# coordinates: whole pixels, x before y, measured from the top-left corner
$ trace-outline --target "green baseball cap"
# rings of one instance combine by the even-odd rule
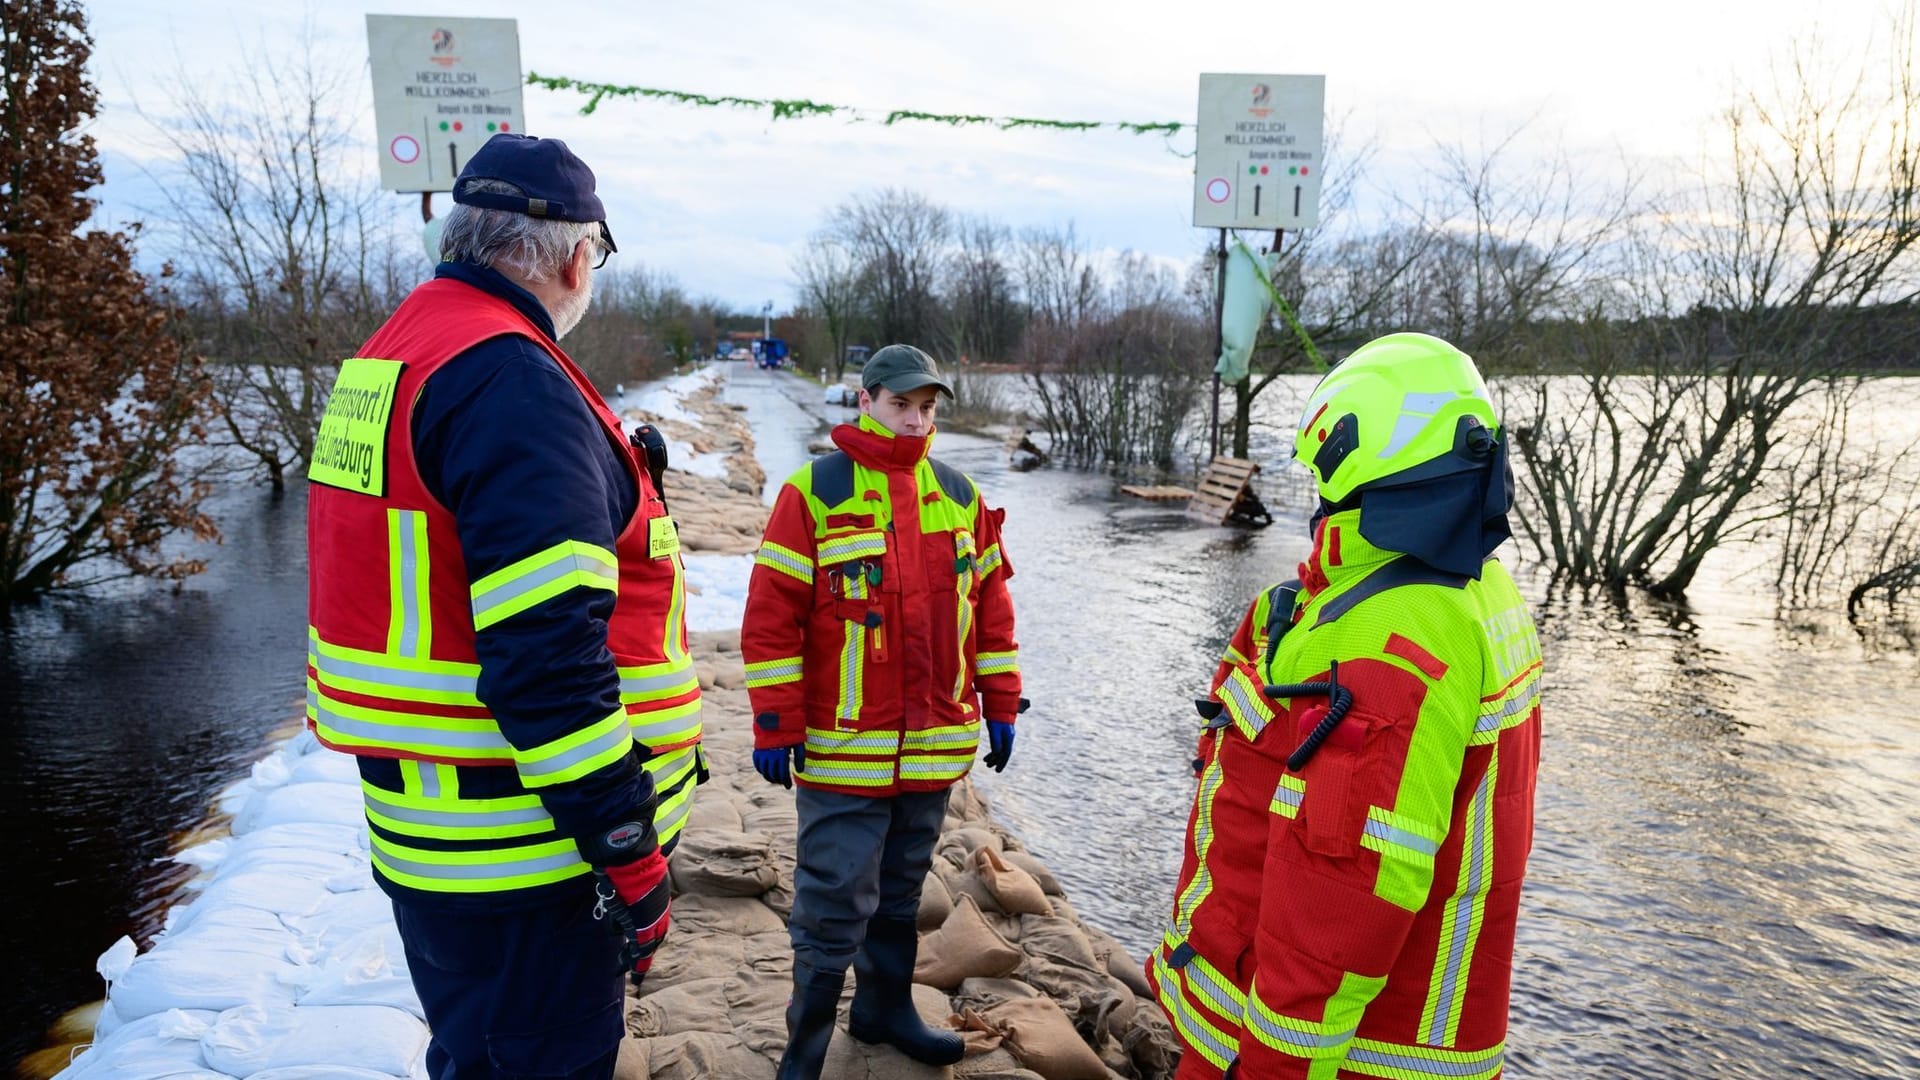
[[[932,357],[916,347],[902,344],[892,344],[879,349],[868,358],[861,374],[862,386],[871,393],[876,385],[899,394],[929,386],[935,386],[950,399],[954,397],[953,389],[944,379]]]

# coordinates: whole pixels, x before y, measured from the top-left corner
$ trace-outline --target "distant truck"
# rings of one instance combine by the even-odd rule
[[[756,340],[754,352],[756,354],[758,366],[767,369],[776,369],[784,366],[791,354],[789,344],[781,338],[770,337]]]

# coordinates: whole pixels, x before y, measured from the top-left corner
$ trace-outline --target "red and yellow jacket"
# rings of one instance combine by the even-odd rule
[[[1237,1062],[1239,1080],[1296,1077],[1487,1080],[1502,1072],[1517,905],[1532,837],[1535,778],[1540,746],[1539,647],[1529,610],[1501,564],[1489,560],[1477,580],[1449,577],[1363,540],[1354,510],[1324,520],[1297,598],[1290,582],[1261,594],[1242,621],[1216,673],[1212,698],[1221,708],[1201,740],[1198,783],[1171,927],[1147,964],[1148,977],[1186,1048],[1181,1077],[1217,1077]],[[1351,711],[1298,773],[1286,760],[1326,711],[1327,697],[1266,698],[1263,686],[1325,681],[1336,663],[1338,683],[1353,694]]]
[[[814,460],[790,477],[777,498],[751,580],[741,637],[758,749],[805,744],[805,761],[795,778],[806,786],[874,796],[942,789],[968,773],[977,750],[982,717],[1011,723],[1018,715],[1021,689],[1007,563],[1000,541],[1001,510],[987,509],[970,477],[927,456],[931,437],[897,436],[865,415],[858,426],[842,425],[831,433],[839,451]]]

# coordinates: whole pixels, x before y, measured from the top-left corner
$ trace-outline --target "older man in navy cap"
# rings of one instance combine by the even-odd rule
[[[685,647],[683,581],[676,534],[660,494],[596,390],[556,344],[588,309],[593,272],[615,248],[591,172],[561,141],[500,134],[476,152],[456,182],[437,271],[339,371],[310,471],[309,723],[323,743],[359,757],[376,880],[392,899],[411,974],[433,1033],[426,1064],[435,1080],[507,1077],[610,1077],[622,1033],[625,976],[645,974],[670,922],[665,858],[685,820],[693,787],[703,777],[698,681]]]

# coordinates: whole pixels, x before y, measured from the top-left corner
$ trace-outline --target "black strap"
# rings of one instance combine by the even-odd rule
[[[1409,585],[1436,585],[1463,590],[1472,579],[1465,576],[1447,573],[1433,568],[1411,557],[1401,556],[1389,562],[1322,607],[1315,622],[1316,627],[1325,625],[1337,619],[1365,600],[1391,589]]]
[[[1290,580],[1271,587],[1268,592],[1269,612],[1266,628],[1267,644],[1263,668],[1270,671],[1280,641],[1291,627],[1294,606],[1301,583],[1297,580]]]

